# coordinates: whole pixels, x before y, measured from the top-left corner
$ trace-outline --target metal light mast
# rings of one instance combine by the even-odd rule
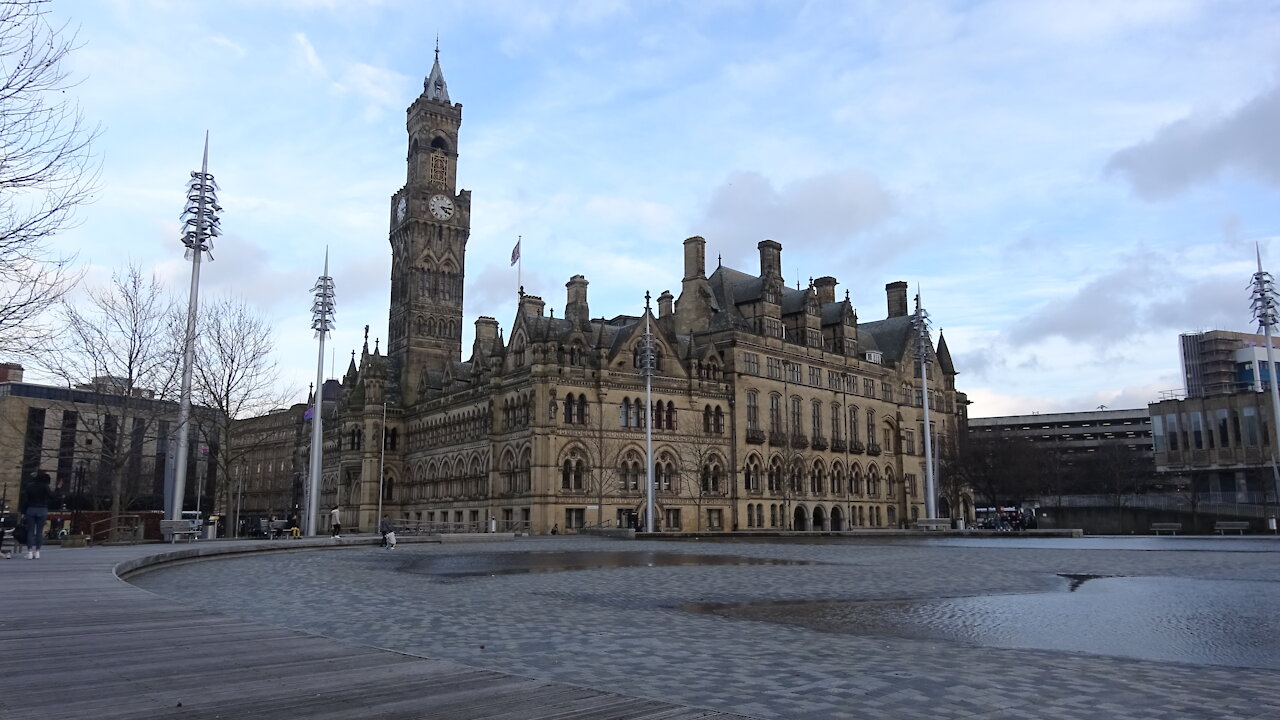
[[[1270,377],[1270,389],[1273,412],[1273,431],[1280,438],[1280,390],[1277,386],[1277,375],[1273,358],[1272,337],[1272,329],[1280,319],[1280,307],[1277,300],[1273,277],[1262,269],[1259,246],[1255,245],[1258,271],[1253,275],[1251,311],[1265,335],[1267,364]],[[1275,441],[1272,443],[1273,490],[1280,502],[1280,468],[1277,464]]]
[[[332,331],[335,302],[334,280],[328,274],[328,252],[326,248],[324,271],[312,289],[315,297],[312,307],[312,327],[319,341],[316,387],[313,394],[312,431],[308,492],[307,536],[317,535],[320,484],[323,456],[322,448],[323,428],[322,414],[324,381],[323,372],[324,346],[326,335]]]
[[[924,451],[926,462],[925,489],[925,510],[927,519],[936,519],[936,509],[934,463],[932,449],[929,403],[928,364],[930,353],[931,341],[929,333],[929,316],[922,306],[919,291],[915,298],[915,312],[911,322],[917,335],[916,355],[919,363],[922,387],[923,433]]]
[[[649,318],[650,314],[650,293],[646,291],[645,320],[645,332],[643,338],[641,371],[645,379],[645,398],[646,402],[645,429],[646,457],[646,495],[647,499],[646,532],[655,533],[655,483],[652,450],[652,422],[653,408],[651,398],[651,383],[654,370],[654,347]]]
[[[184,230],[181,240],[186,249],[184,256],[192,260],[192,269],[187,320],[183,344],[183,361],[178,418],[176,458],[172,503],[168,517],[173,520],[180,520],[183,508],[189,449],[188,442],[191,408],[191,393],[201,260],[210,251],[213,238],[220,235],[218,212],[222,210],[216,199],[217,186],[212,175],[208,173],[208,133],[206,132],[201,172],[190,172],[185,208],[181,216]]]

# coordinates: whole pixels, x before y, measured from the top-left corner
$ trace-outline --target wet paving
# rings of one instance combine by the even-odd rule
[[[398,568],[404,572],[426,575],[441,579],[553,572],[567,572],[642,567],[748,566],[763,565],[809,565],[807,561],[725,555],[701,555],[654,551],[616,552],[560,551],[556,552],[502,553],[476,553],[453,555],[432,555],[416,557]]]
[[[1158,577],[1100,577],[1085,575],[1064,575],[1061,589],[1052,592],[992,595],[924,600],[864,602],[818,601],[683,605],[682,609],[730,617],[806,627],[818,631],[939,641],[977,646],[1076,652],[1192,664],[1236,666],[1280,670],[1280,654],[1275,646],[1280,635],[1280,583]]]
[[[360,547],[237,557],[165,567],[129,579],[141,587],[222,613],[354,643],[531,677],[765,718],[899,718],[920,714],[952,720],[1050,718],[1132,720],[1161,718],[1258,719],[1280,717],[1280,541],[1263,538],[944,539],[940,538],[777,541],[624,541],[565,536],[473,544],[401,544],[396,550]]]

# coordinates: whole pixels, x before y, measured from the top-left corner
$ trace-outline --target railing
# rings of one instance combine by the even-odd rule
[[[878,444],[872,443],[867,445],[866,450],[867,454],[871,456],[877,456],[881,454],[881,448]]]
[[[764,443],[766,438],[765,432],[763,430],[755,429],[748,429],[746,432],[746,441],[750,444],[754,444],[758,445]]]
[[[141,540],[143,521],[140,515],[129,514],[106,518],[90,523],[88,535],[90,544],[97,543],[100,534],[103,542],[127,542],[134,545]],[[98,527],[105,523],[110,523],[104,527]]]
[[[1178,493],[1104,494],[1051,496],[1042,496],[1036,499],[1041,507],[1122,507],[1128,509],[1166,510],[1203,513],[1208,515],[1225,514],[1255,517],[1265,517],[1277,513],[1277,506],[1269,493],[1253,491],[1233,492],[1205,492],[1192,494],[1188,492]]]
[[[846,442],[842,439],[836,439],[831,441],[831,451],[838,453],[842,453],[846,451],[847,447]]]
[[[824,438],[819,436],[812,439],[811,446],[813,450],[820,451],[828,450],[828,441]]]
[[[768,438],[769,444],[773,446],[784,446],[788,444],[788,440],[786,435],[780,432],[774,431],[770,431]]]
[[[865,445],[861,441],[857,440],[850,441],[849,450],[852,454],[861,454],[866,451]]]
[[[791,446],[796,449],[805,449],[810,445],[807,437],[803,435],[795,434],[790,438]]]

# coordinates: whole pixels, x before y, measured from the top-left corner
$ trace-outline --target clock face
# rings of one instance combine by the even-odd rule
[[[403,221],[406,215],[407,209],[407,200],[405,197],[401,197],[397,206],[397,221]]]
[[[452,201],[447,197],[443,195],[434,195],[429,202],[429,209],[434,216],[439,219],[448,219],[454,214],[454,206]]]

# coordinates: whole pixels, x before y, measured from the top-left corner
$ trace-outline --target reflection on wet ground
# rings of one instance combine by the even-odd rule
[[[744,542],[819,544],[863,544],[941,547],[1019,549],[1162,551],[1260,552],[1280,553],[1280,538],[1269,536],[1093,536],[1077,538],[1036,537],[1010,533],[1000,537],[852,537],[806,536],[746,538]]]
[[[1067,651],[1204,665],[1224,665],[1280,670],[1280,583],[1161,577],[1105,577],[1065,574],[1061,592],[870,602],[826,601],[770,602],[723,605],[685,605],[684,609],[738,618],[801,626],[822,631],[946,641],[976,646]]]
[[[805,561],[723,555],[688,554],[656,551],[620,552],[564,551],[557,552],[497,553],[418,556],[398,569],[404,572],[447,578],[625,568],[632,567],[681,567],[725,565],[751,566],[768,565],[806,565],[815,564]]]

